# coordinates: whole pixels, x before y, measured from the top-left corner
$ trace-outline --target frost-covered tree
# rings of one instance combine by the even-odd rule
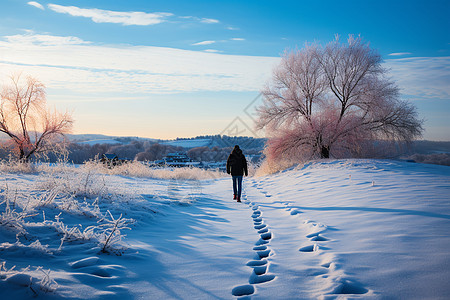
[[[53,150],[60,149],[61,143],[57,138],[70,131],[73,121],[71,116],[67,113],[61,113],[47,109],[46,104],[45,87],[41,82],[34,78],[29,76],[23,81],[20,75],[10,77],[11,83],[2,87],[0,95],[0,131],[8,136],[13,147],[19,159],[23,161],[28,161],[31,156]]]
[[[266,149],[267,159],[307,159],[315,157],[323,158],[367,155],[369,144],[376,140],[401,141],[410,141],[420,136],[422,131],[422,121],[418,119],[416,108],[412,104],[400,99],[399,90],[395,83],[387,77],[387,70],[383,68],[381,56],[360,38],[350,37],[344,45],[338,38],[324,47],[309,44],[300,50],[285,52],[278,67],[274,70],[272,80],[263,91],[264,103],[258,110],[257,129],[265,129],[269,137]]]

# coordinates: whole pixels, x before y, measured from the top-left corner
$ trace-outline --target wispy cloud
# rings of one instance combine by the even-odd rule
[[[400,87],[402,94],[410,96],[419,99],[437,99],[450,100],[450,85],[448,84],[450,81],[450,57],[412,57],[406,58],[389,59],[385,60],[385,66],[390,69],[390,75],[396,80]]]
[[[5,38],[8,43],[13,45],[18,44],[32,46],[62,46],[73,45],[90,44],[90,42],[86,42],[79,38],[71,36],[58,36],[46,35],[34,34],[33,31],[27,30],[27,34],[23,35],[19,35],[7,36]]]
[[[209,24],[215,24],[220,23],[220,21],[216,19],[208,18],[201,18],[193,16],[180,16],[177,18],[189,20],[193,20],[199,22]]]
[[[45,10],[45,8],[39,3],[35,1],[31,1],[26,4],[33,6],[42,10]]]
[[[140,25],[142,26],[159,24],[167,21],[167,18],[174,15],[172,13],[158,12],[154,13],[138,12],[125,12],[105,10],[93,8],[91,9],[80,8],[75,6],[65,6],[54,4],[49,4],[48,7],[52,10],[59,13],[68,14],[72,16],[89,18],[96,23],[114,23],[126,25]]]
[[[203,18],[199,20],[201,21],[199,22],[211,24],[220,23],[220,21],[216,19],[207,18]]]
[[[390,56],[401,56],[410,55],[413,53],[407,52],[396,52],[398,53],[393,53],[387,54]]]
[[[222,52],[222,51],[214,49],[207,49],[203,51],[205,52],[214,53],[218,53]]]
[[[208,40],[204,41],[203,41],[191,44],[191,45],[195,46],[202,45],[208,45],[216,43],[216,41]]]
[[[272,68],[279,62],[279,58],[230,55],[215,53],[211,50],[207,51],[190,51],[170,48],[141,46],[113,46],[95,45],[75,37],[62,37],[46,35],[25,34],[4,37],[0,37],[0,52],[2,56],[0,62],[1,75],[5,75],[15,71],[20,70],[37,77],[45,83],[49,89],[63,93],[88,94],[115,93],[125,95],[156,94],[201,91],[258,91],[270,76]]]
[[[243,38],[232,38],[229,40],[236,41],[245,41],[245,39]]]

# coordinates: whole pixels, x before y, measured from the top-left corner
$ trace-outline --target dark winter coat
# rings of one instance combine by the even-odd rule
[[[248,176],[247,162],[244,155],[243,155],[241,150],[238,148],[239,149],[234,149],[227,159],[227,173],[232,175],[233,176],[241,176],[245,174],[245,176]]]

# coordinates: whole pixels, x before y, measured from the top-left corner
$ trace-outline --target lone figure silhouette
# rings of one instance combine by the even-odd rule
[[[233,189],[234,196],[233,199],[238,201],[236,202],[241,202],[240,198],[241,198],[242,185],[243,175],[248,176],[248,172],[247,163],[246,159],[238,145],[235,145],[234,149],[229,156],[227,160],[227,173],[232,175]]]

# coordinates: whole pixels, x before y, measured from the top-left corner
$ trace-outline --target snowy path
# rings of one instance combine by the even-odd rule
[[[120,203],[103,202],[100,210],[110,210],[115,217],[121,214],[136,221],[125,237],[128,248],[122,256],[100,253],[97,244],[90,242],[66,242],[60,251],[56,250],[60,244],[61,235],[48,223],[41,223],[42,211],[26,227],[28,234],[21,238],[21,243],[14,243],[16,235],[0,227],[0,257],[10,269],[14,264],[19,271],[29,265],[52,269],[52,277],[60,285],[55,293],[39,294],[45,299],[345,299],[446,299],[450,293],[450,253],[450,168],[390,161],[362,160],[317,161],[304,167],[260,178],[244,178],[243,203],[231,200],[231,180],[227,178],[197,182],[111,176],[105,179],[120,191],[128,191],[139,198],[138,202],[128,202],[125,194]],[[0,269],[0,299],[26,299],[34,295],[27,286],[32,276],[39,278],[37,270],[27,274],[4,275]],[[62,211],[62,219],[70,228],[82,223],[83,228],[97,220],[79,214]],[[42,180],[38,175],[7,175],[11,191],[14,183],[26,189],[32,185],[22,184]],[[44,211],[48,219],[52,219],[60,212],[49,207]],[[192,191],[193,184],[200,184],[194,196],[185,197]],[[38,238],[41,244],[31,245]]]
[[[366,165],[352,163],[315,165],[301,172],[291,171],[258,179],[246,177],[243,203],[239,204],[231,200],[231,181],[227,179],[211,182],[203,187],[204,195],[191,207],[176,208],[164,217],[166,223],[157,222],[158,234],[148,233],[155,239],[138,237],[155,247],[158,263],[165,262],[169,273],[177,274],[165,280],[171,293],[164,296],[184,298],[189,294],[201,298],[229,299],[232,295],[239,297],[248,295],[253,299],[286,299],[383,298],[387,297],[417,299],[429,298],[438,299],[449,293],[445,278],[450,277],[448,248],[450,244],[449,175],[446,167],[427,167],[437,172],[426,173],[423,166],[409,170],[395,164],[379,163]],[[163,236],[173,243],[160,248]],[[146,286],[154,293],[155,286]]]

